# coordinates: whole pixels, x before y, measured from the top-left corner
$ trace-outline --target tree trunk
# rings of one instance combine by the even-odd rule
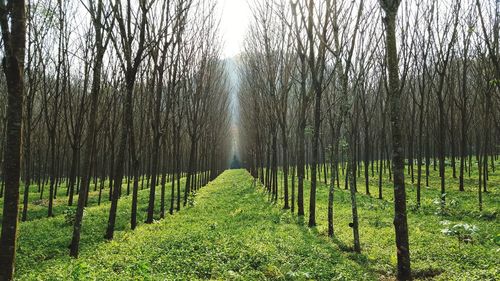
[[[193,175],[195,171],[195,163],[197,143],[195,139],[193,137],[191,140],[191,144],[189,160],[188,165],[188,172],[186,178],[186,180],[184,198],[183,206],[186,206],[188,198],[192,191],[191,190],[191,182],[193,179]]]
[[[284,182],[283,186],[284,192],[284,209],[288,209],[290,208],[289,204],[289,200],[288,179],[289,168],[288,149],[288,142],[286,134],[286,129],[282,127],[282,138],[283,168],[283,172]]]
[[[91,108],[88,132],[88,138],[85,149],[86,153],[83,160],[83,172],[81,185],[79,191],[79,195],[73,230],[72,240],[70,246],[70,256],[74,257],[78,257],[79,249],[80,234],[84,210],[87,197],[87,191],[89,187],[91,172],[92,174],[92,157],[96,147],[97,121],[98,101],[100,89],[102,65],[102,60],[105,50],[102,46],[101,37],[101,28],[97,22],[100,22],[100,9],[99,7],[97,20],[94,25],[96,40],[96,56],[94,60],[93,71],[91,94]],[[102,5],[102,0],[99,0],[98,7]]]
[[[272,134],[272,154],[271,173],[272,181],[271,179],[272,184],[271,186],[272,190],[271,194],[272,196],[271,200],[275,203],[277,203],[278,193],[278,179],[277,175],[278,171],[278,166],[277,162],[278,158],[277,151],[277,135],[276,128],[272,129],[273,133]]]
[[[364,166],[365,186],[365,191],[367,195],[370,195],[369,184],[369,154],[370,150],[369,143],[369,133],[368,126],[365,126],[364,131],[365,135],[364,148]]]
[[[6,77],[7,87],[6,131],[4,153],[3,181],[5,184],[1,234],[0,239],[0,280],[12,280],[14,275],[14,270],[18,221],[19,186],[21,158],[21,137],[23,108],[24,82],[24,65],[26,26],[25,9],[25,4],[23,0],[9,2],[10,18],[7,19],[6,9],[4,1],[0,2],[0,7],[3,11],[0,21],[4,49],[3,69]]]
[[[392,137],[392,148],[394,192],[395,215],[394,220],[396,239],[398,270],[397,276],[398,280],[411,280],[410,257],[407,220],[406,209],[406,196],[404,178],[404,155],[401,132],[401,115],[400,111],[401,103],[401,93],[399,79],[398,75],[399,71],[395,29],[397,13],[400,1],[379,0],[386,16],[383,20],[386,28],[386,45],[387,67],[389,79],[389,86],[388,97],[390,108],[390,113]]]
[[[338,138],[334,136],[334,131],[332,127],[332,139],[331,165],[331,170],[330,181],[328,201],[328,236],[333,238],[334,234],[334,189],[336,173],[334,172],[338,164],[337,155],[338,157]]]
[[[75,144],[72,148],[72,161],[70,170],[68,192],[69,193],[68,204],[70,207],[73,203],[73,199],[75,183],[77,168],[79,149],[79,144]]]
[[[442,100],[438,97],[439,111],[439,122],[438,143],[438,147],[439,169],[440,182],[441,192],[441,208],[445,207],[446,198],[445,183],[445,141],[446,137],[445,130],[445,119],[444,104]]]
[[[352,145],[349,145],[348,149],[347,164],[348,162],[347,173],[347,178],[346,185],[348,181],[351,202],[352,222],[348,225],[352,228],[353,232],[354,252],[361,253],[359,234],[359,222],[357,209],[356,194],[355,168],[354,167],[356,164],[354,157],[355,151],[355,147]],[[351,144],[353,143],[352,140],[354,132],[352,127],[351,129],[350,136],[351,140]]]
[[[160,116],[161,94],[162,89],[161,88],[157,91],[161,93],[157,94],[157,106],[155,110],[156,119],[154,127],[154,132],[152,153],[151,158],[152,156],[152,175],[150,189],[146,223],[151,224],[153,221],[154,208],[155,198],[155,193],[157,182],[158,167],[159,163],[160,147],[160,133],[159,129],[160,123],[159,125]]]
[[[109,240],[113,240],[118,201],[121,192],[124,168],[125,156],[126,149],[129,132],[133,132],[133,116],[129,113],[133,112],[133,101],[132,97],[135,77],[127,72],[127,88],[126,97],[124,101],[122,116],[122,124],[119,147],[118,153],[116,160],[114,177],[114,187],[112,195],[111,205],[108,220],[107,228],[105,236],[105,239]],[[133,155],[132,158],[136,158]]]
[[[25,173],[25,186],[23,198],[23,207],[21,221],[27,221],[27,215],[29,196],[29,192],[31,181],[31,131],[32,107],[29,105],[31,104],[30,97],[28,97],[27,105],[28,103],[27,114],[26,126],[25,130],[26,132],[25,138],[26,142],[25,149],[25,164],[26,168]]]
[[[136,228],[137,224],[137,209],[138,201],[139,179],[140,175],[139,174],[139,160],[135,159],[132,164],[133,168],[133,180],[132,195],[131,216],[131,221],[130,219],[131,226],[132,231]]]
[[[321,119],[321,90],[319,85],[316,85],[315,109],[314,110],[314,128],[312,148],[311,169],[311,186],[310,190],[309,213],[309,219],[308,226],[312,227],[316,225],[316,193],[317,177],[318,157],[319,135]]]

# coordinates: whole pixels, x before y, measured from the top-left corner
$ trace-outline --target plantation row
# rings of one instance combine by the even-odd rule
[[[238,94],[241,111],[239,151],[243,162],[254,178],[258,178],[270,194],[270,199],[301,217],[307,214],[308,227],[316,227],[319,222],[319,189],[321,182],[329,182],[326,224],[328,236],[336,237],[334,215],[336,208],[334,186],[344,185],[349,191],[352,244],[354,252],[363,253],[360,193],[386,199],[388,193],[382,194],[385,177],[392,180],[394,236],[397,258],[396,279],[409,280],[419,275],[412,274],[412,231],[417,232],[408,216],[409,208],[423,209],[427,200],[438,200],[441,213],[460,208],[454,191],[474,192],[474,199],[467,197],[467,207],[458,212],[473,212],[489,217],[492,203],[489,192],[498,187],[495,177],[500,151],[500,62],[499,58],[500,8],[498,1],[461,0],[441,1],[396,0],[358,1],[323,0],[315,1],[278,1],[255,4],[248,36],[240,60],[241,83]],[[439,195],[428,198],[428,186],[439,189]],[[409,198],[407,190],[410,185],[416,190]],[[376,233],[377,239],[385,239],[388,235]],[[435,221],[435,229],[442,227]],[[431,176],[437,169],[439,174]],[[282,186],[279,178],[283,174]]]
[[[291,215],[266,202],[265,196],[255,187],[249,174],[243,170],[231,170],[223,173],[215,180],[196,193],[188,207],[151,225],[141,224],[133,232],[128,229],[126,220],[119,220],[117,234],[112,242],[106,244],[100,235],[93,234],[83,235],[81,255],[77,260],[69,257],[65,253],[66,240],[50,228],[60,228],[70,234],[71,228],[59,217],[41,220],[29,243],[29,235],[21,235],[21,245],[26,244],[22,257],[32,248],[34,254],[20,260],[16,276],[20,280],[117,280],[205,280],[209,279],[224,280],[301,280],[312,279],[321,280],[335,277],[347,280],[375,280],[377,275],[356,262],[349,254],[341,253],[335,244],[325,244],[325,240],[303,226],[297,224]],[[86,212],[84,224],[93,229],[106,222],[107,213],[104,207],[90,207]],[[58,235],[51,242],[37,245],[35,241],[43,235]],[[139,199],[142,210],[147,208],[147,193],[139,192]],[[131,203],[130,199],[126,197],[119,202]],[[21,230],[27,225],[37,222],[29,222],[21,224]],[[49,257],[44,253],[49,252],[53,255]]]
[[[1,55],[4,75],[0,77],[0,115],[1,149],[0,196],[3,204],[0,239],[0,280],[25,279],[89,279],[114,278],[122,273],[130,279],[174,279],[176,273],[184,279],[332,279],[372,279],[376,276],[406,280],[429,277],[448,279],[498,279],[493,256],[498,250],[498,171],[500,146],[500,2],[473,0],[379,0],[375,1],[315,0],[249,1],[250,20],[239,56],[224,59],[219,1],[199,0],[148,1],[98,0],[9,0],[0,2]],[[238,231],[260,232],[239,224],[251,223],[270,225],[276,221],[276,207],[254,212],[238,220],[239,208],[264,207],[253,189],[238,186],[250,182],[244,171],[228,172],[219,180],[222,189],[205,193],[223,198],[202,199],[209,206],[231,212],[218,217],[215,210],[180,211],[196,202],[196,194],[229,167],[246,169],[267,193],[268,200],[285,209],[281,214],[292,223],[297,217],[299,225],[290,223],[291,245],[275,240],[262,246],[262,260],[231,239],[220,257],[218,235],[238,235]],[[173,229],[159,232],[157,239],[180,251],[185,259],[179,264],[162,248],[123,230],[158,220],[177,217]],[[338,267],[331,263],[297,265],[298,259],[322,260],[332,256],[340,261]],[[206,234],[209,244],[188,244],[173,238],[183,236],[200,239]],[[89,256],[102,250],[105,268],[89,263]],[[114,255],[115,247],[136,251],[136,256]],[[276,251],[286,253],[288,248],[296,255],[291,265]],[[80,261],[62,257],[68,246],[71,258],[78,258],[82,245],[86,256]],[[134,240],[132,249],[125,243],[100,243],[115,239],[115,232],[123,241]],[[351,256],[359,266],[350,271],[342,259]],[[333,242],[355,253],[339,253],[331,248]],[[308,235],[319,230],[325,247]],[[153,226],[145,226],[144,234],[154,242]],[[206,262],[195,258],[201,246]],[[216,232],[218,223],[227,222],[223,231]],[[244,258],[233,265],[226,266],[231,259]],[[15,276],[16,255],[21,273]],[[51,266],[55,266],[54,276],[46,275]],[[208,228],[203,219],[215,221]],[[301,227],[306,218],[309,229]],[[272,226],[265,234],[272,237]],[[233,199],[235,206],[225,206]]]
[[[441,205],[439,183],[440,185],[439,173],[431,170],[429,184],[422,191],[421,206],[417,205],[417,189],[415,184],[411,184],[411,178],[406,178],[408,202],[408,223],[413,275],[415,279],[458,280],[495,280],[499,275],[496,258],[500,244],[499,202],[500,194],[500,180],[498,172],[490,175],[493,188],[484,196],[484,211],[477,211],[477,190],[470,189],[467,181],[466,191],[462,192],[457,189],[447,191],[448,205],[443,209]],[[393,248],[394,235],[392,210],[394,195],[392,183],[385,173],[380,191],[384,198],[379,198],[378,179],[370,179],[370,189],[378,191],[370,195],[364,194],[364,179],[360,177],[357,184],[357,202],[359,218],[359,234],[361,254],[352,256],[355,260],[382,278],[393,278],[397,271],[395,255]],[[346,190],[343,181],[340,186],[334,183],[333,220],[334,238],[329,239],[328,211],[330,178],[327,174],[327,183],[319,182],[317,197],[317,226],[311,230],[328,244],[336,244],[340,250],[351,254],[353,251],[351,198],[350,191]],[[279,175],[279,200],[283,199],[283,174],[281,169]],[[297,176],[289,179],[289,185],[292,189],[297,187]],[[305,189],[305,206],[309,203],[309,190]],[[458,180],[449,176],[447,180],[458,186]],[[272,193],[262,184],[263,191],[270,197]],[[298,216],[298,224],[305,224],[304,219]],[[306,178],[305,183],[308,187],[311,183]],[[309,214],[306,209],[305,218]],[[472,179],[469,184],[474,185]]]
[[[328,238],[327,216],[329,187],[323,183],[318,184],[318,225],[314,228],[308,228],[304,219],[282,209],[280,205],[268,203],[269,193],[264,185],[257,184],[248,173],[242,170],[229,170],[197,192],[186,208],[151,225],[140,224],[134,232],[129,230],[130,196],[122,198],[119,208],[122,217],[117,224],[117,234],[113,242],[107,244],[102,236],[110,203],[87,208],[84,221],[88,228],[83,235],[81,256],[77,260],[67,257],[67,247],[71,224],[62,215],[21,224],[20,240],[21,252],[17,275],[20,280],[114,279],[129,280],[140,279],[165,280],[247,279],[258,280],[306,280],[310,279],[377,280],[395,277],[396,263],[393,247],[394,232],[392,228],[392,187],[388,179],[384,179],[383,200],[359,193],[358,199],[360,228],[361,254],[352,252],[350,192],[335,186],[335,239]],[[425,189],[421,207],[416,209],[416,199],[410,199],[408,212],[413,271],[416,279],[432,278],[438,280],[495,280],[499,273],[495,265],[499,239],[494,235],[500,231],[497,217],[499,190],[495,189],[485,196],[485,212],[467,211],[476,209],[474,192],[451,191],[449,195],[454,201],[444,213],[440,208],[438,172],[431,172],[430,187]],[[146,218],[148,191],[139,191],[141,221]],[[408,185],[408,198],[415,198],[416,187]],[[500,181],[497,173],[490,179],[496,184]],[[281,190],[283,177],[280,172],[279,178]],[[364,187],[361,180],[357,188]],[[309,197],[306,189],[306,204]]]

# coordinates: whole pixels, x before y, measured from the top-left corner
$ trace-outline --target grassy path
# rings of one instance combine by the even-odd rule
[[[367,271],[362,258],[356,255],[340,252],[335,243],[325,243],[325,239],[319,236],[315,229],[310,229],[297,223],[292,215],[267,202],[266,195],[262,194],[252,184],[252,180],[247,172],[242,170],[232,170],[225,172],[199,192],[192,206],[151,225],[141,225],[134,231],[122,231],[113,242],[96,243],[86,247],[77,260],[62,256],[45,261],[29,269],[25,267],[17,271],[18,280],[185,280],[207,279],[228,280],[372,280],[377,278],[373,273]]]

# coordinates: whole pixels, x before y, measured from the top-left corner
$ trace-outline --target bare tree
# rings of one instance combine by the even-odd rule
[[[21,159],[20,155],[21,149],[21,125],[23,113],[24,79],[24,65],[25,47],[26,27],[25,2],[22,0],[15,1],[11,0],[6,5],[5,1],[0,1],[0,26],[2,33],[2,39],[4,48],[3,69],[7,82],[8,98],[7,111],[6,138],[4,150],[4,170],[3,175],[5,183],[5,188],[2,227],[0,241],[0,280],[12,280],[14,272],[14,265],[16,250],[16,237],[18,221],[19,184]]]
[[[381,7],[385,14],[383,21],[385,25],[386,38],[386,54],[388,78],[389,82],[388,97],[390,112],[392,139],[392,155],[393,169],[394,191],[394,203],[395,209],[394,224],[395,228],[398,266],[397,276],[398,280],[411,280],[410,256],[406,207],[406,195],[404,177],[404,155],[401,131],[401,91],[399,78],[398,61],[398,57],[396,41],[396,21],[400,0],[380,0]]]
[[[116,211],[122,183],[124,168],[125,152],[128,139],[131,150],[130,154],[133,166],[134,180],[131,219],[131,227],[133,230],[136,226],[136,220],[139,162],[136,156],[136,148],[133,121],[133,95],[136,76],[140,65],[144,58],[144,54],[146,47],[146,27],[148,19],[147,14],[154,1],[147,3],[143,0],[139,1],[137,10],[129,2],[123,7],[121,0],[117,0],[113,5],[113,17],[115,18],[117,27],[117,33],[112,33],[111,41],[113,42],[120,65],[125,77],[125,84],[126,95],[124,99],[120,140],[114,175],[114,186],[111,205],[105,238],[109,240],[113,238],[116,216]],[[132,25],[133,20],[137,21]]]
[[[109,33],[107,35],[104,30],[105,12],[104,2],[100,0],[96,3],[89,1],[86,7],[90,15],[92,22],[92,26],[94,30],[94,42],[93,46],[94,56],[92,62],[92,83],[90,96],[91,100],[90,105],[90,114],[88,128],[88,135],[86,145],[86,153],[83,160],[83,175],[79,193],[77,209],[74,222],[72,240],[70,246],[70,256],[78,258],[80,235],[82,224],[83,215],[87,197],[92,169],[92,163],[91,159],[94,154],[96,149],[97,117],[98,103],[101,85],[102,61],[110,38]]]

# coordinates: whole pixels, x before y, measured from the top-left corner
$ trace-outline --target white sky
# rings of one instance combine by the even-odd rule
[[[217,0],[222,13],[220,28],[224,42],[224,48],[222,52],[223,57],[233,57],[242,51],[243,43],[251,17],[251,12],[248,4],[248,0]]]

